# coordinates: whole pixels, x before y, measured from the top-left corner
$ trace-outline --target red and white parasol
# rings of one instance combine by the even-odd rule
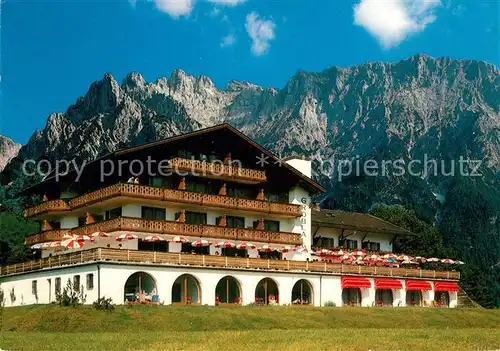
[[[163,238],[155,235],[150,235],[152,236],[147,236],[147,237],[143,239],[143,241],[150,242],[160,242],[165,241],[167,240]]]
[[[418,262],[409,260],[405,260],[400,263],[402,264],[418,264]]]
[[[86,235],[81,234],[83,235],[77,235],[75,239],[79,241],[91,241],[95,240],[91,237]]]
[[[416,259],[415,260],[418,262],[422,263],[426,263],[427,261],[428,260],[424,257],[418,256],[414,258]]]
[[[289,246],[285,246],[280,248],[279,247],[279,252],[284,253],[296,251],[295,247]]]
[[[232,248],[236,247],[236,244],[232,243],[234,242],[226,241],[222,241],[217,243],[214,245],[216,248]]]
[[[109,237],[109,234],[105,233],[106,232],[98,231],[100,232],[95,232],[90,235],[92,238],[103,237]]]
[[[74,238],[70,238],[72,239],[68,239],[61,241],[61,245],[62,247],[71,248],[80,248],[84,246],[84,242],[82,241],[77,240]]]
[[[438,262],[441,260],[438,258],[432,257],[434,258],[429,258],[428,257],[427,262]]]
[[[246,243],[241,243],[236,246],[237,249],[247,250],[250,249],[256,249],[256,245],[253,245],[255,244],[248,242],[244,242]]]
[[[385,259],[398,258],[396,257],[398,256],[393,253],[387,253],[383,255],[383,258]]]
[[[408,255],[401,255],[397,257],[397,260],[402,261],[409,261],[413,260],[413,257],[412,257]]]
[[[372,255],[368,255],[364,257],[364,260],[369,261],[377,261],[380,257],[379,255],[375,254],[370,254]]]
[[[212,242],[202,239],[203,240],[198,240],[193,242],[191,245],[194,247],[204,247],[212,245]]]
[[[332,253],[337,256],[341,256],[347,254],[348,254],[348,253],[344,251],[341,249],[338,251]]]
[[[138,238],[138,236],[133,234],[121,234],[115,238],[117,242],[118,241],[129,240],[133,240]]]
[[[274,250],[271,246],[266,244],[266,245],[261,246],[258,250],[261,251],[266,252],[270,252]]]
[[[298,246],[300,247],[296,247],[296,251],[300,253],[307,253],[310,251],[306,248],[308,247],[302,246]]]
[[[365,256],[366,253],[361,250],[356,250],[351,253],[351,254],[355,256],[362,257],[360,256]]]
[[[441,263],[450,264],[455,264],[455,261],[451,259],[445,258],[447,259],[443,259],[442,258]]]
[[[330,255],[333,253],[329,250],[325,249],[321,249],[319,250],[314,252],[314,254],[320,256],[325,256]]]
[[[189,243],[190,241],[184,237],[180,236],[174,236],[168,240],[169,242],[178,243]]]

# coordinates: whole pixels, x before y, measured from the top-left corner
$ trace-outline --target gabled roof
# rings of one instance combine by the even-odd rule
[[[243,140],[255,148],[261,153],[269,158],[272,163],[278,163],[293,174],[300,179],[300,181],[310,192],[316,194],[327,190],[317,182],[303,174],[299,171],[285,162],[280,162],[279,158],[250,138],[226,122],[218,125],[183,134],[174,136],[153,142],[143,144],[136,146],[126,147],[113,152],[98,158],[88,163],[87,166],[91,165],[102,160],[112,158],[116,158],[158,146],[170,144],[182,140],[198,136],[209,134],[217,131],[224,130],[229,131]],[[49,182],[55,178],[49,175],[43,181],[36,185],[23,191],[26,192],[37,187],[42,184]],[[74,173],[76,170],[70,170],[69,174]]]
[[[312,217],[312,224],[321,227],[327,227],[350,230],[355,230],[365,232],[378,233],[396,235],[416,235],[416,234],[372,215],[360,213],[339,211],[340,210],[315,210],[313,209],[311,213]]]

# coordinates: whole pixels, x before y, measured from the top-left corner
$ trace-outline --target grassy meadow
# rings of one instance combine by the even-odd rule
[[[27,306],[4,309],[0,339],[0,349],[7,350],[261,350],[303,350],[307,348],[334,350],[487,350],[500,349],[500,310],[466,309],[389,308],[332,308],[290,307],[227,307],[135,306],[131,307],[117,306],[114,312],[97,311],[89,307],[65,308],[54,306]]]

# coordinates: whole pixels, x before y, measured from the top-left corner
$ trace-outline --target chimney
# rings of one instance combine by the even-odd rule
[[[311,178],[312,174],[311,161],[302,156],[292,156],[290,157],[284,159],[284,160],[287,164],[291,166],[301,173],[310,178]]]

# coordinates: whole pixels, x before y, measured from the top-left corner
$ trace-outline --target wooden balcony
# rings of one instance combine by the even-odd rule
[[[113,198],[123,197],[127,198],[142,199],[197,205],[208,207],[223,208],[233,210],[260,213],[290,217],[298,217],[302,215],[300,205],[272,202],[261,200],[254,200],[192,192],[181,190],[152,187],[140,184],[118,183],[72,199],[67,202],[64,200],[58,200],[48,201],[25,210],[25,217],[36,217],[48,213],[65,212],[89,206]]]
[[[419,278],[433,280],[451,280],[456,281],[460,279],[460,273],[455,271],[441,271],[414,269],[367,266],[359,266],[340,264],[332,264],[324,262],[316,262],[281,260],[272,260],[253,258],[240,258],[211,255],[194,255],[178,253],[170,253],[146,251],[124,250],[101,248],[95,248],[26,262],[7,266],[0,267],[0,276],[16,274],[43,269],[94,262],[122,262],[142,264],[153,264],[169,266],[217,267],[221,268],[249,270],[310,272],[337,275],[351,275],[374,276],[401,278]]]
[[[33,217],[38,216],[44,214],[54,213],[58,213],[68,211],[72,210],[71,209],[67,202],[61,199],[53,200],[44,202],[40,204],[26,209],[25,212],[25,217]]]
[[[156,220],[147,220],[139,218],[119,217],[114,219],[109,220],[71,229],[67,229],[53,230],[39,233],[26,237],[25,242],[26,245],[31,245],[36,243],[60,240],[66,234],[73,233],[77,235],[84,234],[91,234],[98,231],[109,232],[121,231],[145,233],[199,237],[234,240],[293,245],[302,245],[301,235],[297,233],[264,231],[260,230],[245,228],[234,228],[222,227],[211,225],[200,225],[190,224],[172,221]]]
[[[219,179],[247,184],[258,184],[266,181],[265,171],[232,166],[223,164],[220,162],[216,163],[182,158],[174,158],[170,160],[170,167],[176,171],[186,172],[192,175],[210,178]]]

